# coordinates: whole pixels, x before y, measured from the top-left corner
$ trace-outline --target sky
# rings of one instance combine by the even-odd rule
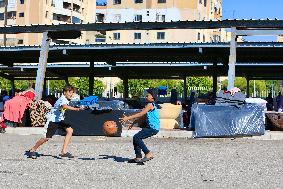
[[[273,19],[277,18],[282,20],[283,18],[283,0],[222,0],[223,18],[224,19]],[[275,41],[277,37],[273,36],[251,36],[249,37],[245,37],[246,40],[251,41]]]
[[[223,19],[267,19],[267,18],[271,19],[275,19],[275,18],[283,20],[283,0],[222,0],[222,7]],[[259,36],[257,37],[247,37],[244,39],[251,41],[273,41],[277,39],[273,36]],[[97,2],[106,2],[106,0],[97,0]],[[186,1],[188,0],[184,0],[182,1]]]

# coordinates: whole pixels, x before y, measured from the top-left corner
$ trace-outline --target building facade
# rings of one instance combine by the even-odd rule
[[[95,22],[95,14],[96,2],[93,0],[8,0],[7,9],[7,25],[20,25],[43,24],[57,24],[76,23],[80,23]],[[34,45],[41,44],[42,34],[28,34],[23,34],[7,35],[6,44],[11,46],[20,45]],[[58,40],[52,42],[56,43],[85,43],[90,40],[92,40],[92,32],[82,32],[82,36],[78,39],[70,40]],[[0,25],[4,27],[5,19],[5,0],[0,0]],[[3,34],[0,38],[0,44],[4,45],[3,44],[4,40]]]
[[[106,7],[97,9],[96,20],[99,22],[113,23],[118,22],[164,22],[194,20],[221,20],[222,16],[222,0],[108,0]],[[163,43],[170,42],[168,43],[197,42],[214,42],[221,41],[221,30],[209,30],[175,29],[171,29],[167,30],[131,30],[107,31],[105,41],[107,43]]]

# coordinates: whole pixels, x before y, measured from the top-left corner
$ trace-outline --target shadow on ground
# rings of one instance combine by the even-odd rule
[[[112,159],[117,162],[128,162],[129,160],[129,158],[119,157],[115,156],[103,155],[99,155],[101,158],[98,159]]]

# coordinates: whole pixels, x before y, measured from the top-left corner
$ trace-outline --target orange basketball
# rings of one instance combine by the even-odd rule
[[[118,128],[116,122],[114,121],[106,121],[103,125],[103,129],[104,133],[108,136],[114,136],[117,132]]]

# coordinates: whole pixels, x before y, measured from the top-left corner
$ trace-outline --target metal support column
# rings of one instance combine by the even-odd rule
[[[249,83],[250,79],[249,77],[246,78],[247,82],[247,95],[246,95],[248,99],[250,96],[250,91],[249,87],[250,87]]]
[[[44,82],[45,75],[47,63],[49,48],[50,43],[50,39],[48,36],[48,32],[44,32],[43,34],[42,43],[40,54],[38,67],[36,79],[36,87],[35,85],[36,98],[34,99],[39,100],[42,98],[42,94]]]
[[[213,97],[215,98],[216,97],[217,87],[217,75],[218,77],[217,72],[217,62],[214,62],[213,65]]]
[[[187,100],[187,79],[185,75],[184,78],[184,86],[183,84],[184,90],[184,102],[188,101]]]
[[[15,96],[15,80],[13,79],[9,80],[11,81],[11,88],[12,86],[11,90],[12,94],[10,95]]]
[[[93,95],[94,85],[94,62],[90,62],[90,67],[89,82],[89,96]]]
[[[235,72],[236,56],[236,44],[237,46],[236,40],[237,36],[236,35],[236,29],[237,28],[233,27],[231,29],[231,36],[230,49],[229,62],[228,79],[228,85],[227,90],[232,90],[230,89],[234,88]]]
[[[128,82],[128,78],[123,78],[124,93],[123,94],[124,99],[129,97],[129,91]]]
[[[68,77],[66,77],[64,78],[65,82],[66,85],[70,85],[69,82]]]

